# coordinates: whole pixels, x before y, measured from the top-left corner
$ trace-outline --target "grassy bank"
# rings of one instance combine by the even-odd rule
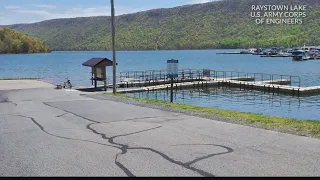
[[[134,100],[163,106],[187,111],[192,112],[196,112],[207,116],[212,115],[227,119],[233,120],[233,122],[238,122],[242,124],[249,125],[253,125],[260,128],[298,135],[320,138],[320,122],[311,120],[305,121],[295,119],[279,117],[276,117],[251,113],[237,112],[227,110],[223,110],[211,108],[194,106],[190,105],[170,103],[165,101],[149,99],[143,99],[125,96],[124,94],[116,94],[115,97],[122,98],[128,98]]]
[[[41,80],[38,78],[0,78],[0,80]]]

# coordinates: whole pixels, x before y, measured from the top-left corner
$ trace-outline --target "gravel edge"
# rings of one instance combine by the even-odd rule
[[[320,137],[315,137],[309,134],[298,132],[293,129],[286,128],[280,127],[264,127],[261,125],[254,123],[249,123],[245,121],[238,119],[224,118],[216,115],[198,112],[189,111],[176,108],[167,107],[163,105],[156,104],[139,101],[128,98],[116,97],[111,95],[105,94],[97,94],[95,95],[81,95],[83,96],[91,98],[98,100],[105,100],[127,104],[148,108],[160,110],[170,112],[183,114],[191,116],[203,118],[222,122],[247,126],[261,129],[268,130],[276,132],[288,134],[314,138],[320,139]]]

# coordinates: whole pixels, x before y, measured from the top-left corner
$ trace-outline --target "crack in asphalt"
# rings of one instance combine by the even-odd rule
[[[13,102],[8,99],[10,98],[5,98],[4,100],[0,101],[0,103],[9,103],[14,105],[15,107],[19,105],[18,104]]]
[[[64,113],[55,117],[59,118],[62,117],[70,113],[65,112],[67,113]]]
[[[206,156],[200,157],[194,160],[190,161],[184,164],[190,165],[194,164],[205,159],[207,159],[215,156],[227,154],[232,153],[235,151],[232,148],[225,146],[213,144],[183,144],[181,145],[172,145],[175,146],[212,146],[219,147],[223,148],[227,150],[227,152],[218,153],[214,154],[211,154]]]
[[[43,104],[52,108],[58,109],[65,112],[67,112],[63,114],[55,117],[61,117],[67,114],[68,114],[68,113],[81,118],[94,123],[101,123],[103,122],[96,121],[79,115],[69,111],[59,108],[49,104],[50,103],[43,102]],[[150,119],[157,118],[166,117],[164,116],[154,116],[152,117],[135,118],[131,119],[116,121],[111,121],[107,123],[103,123],[106,124],[116,122],[134,121],[137,120]],[[182,115],[177,115],[173,117],[178,117]]]
[[[66,137],[61,136],[50,133],[47,131],[46,131],[44,127],[37,122],[34,118],[21,115],[10,115],[12,116],[21,117],[29,119],[45,133],[49,135],[54,137],[63,139],[68,140],[70,140],[79,141],[92,143],[104,146],[106,146],[114,148],[120,149],[119,147],[113,146],[107,144],[95,142],[94,141],[84,140],[72,138]]]
[[[212,174],[204,171],[191,166],[193,164],[184,163],[180,161],[177,161],[163,153],[159,151],[152,148],[140,147],[131,147],[127,145],[114,142],[114,138],[115,139],[119,137],[123,137],[136,134],[153,130],[161,128],[162,126],[157,127],[132,133],[110,137],[105,137],[107,136],[103,133],[100,133],[95,130],[90,126],[94,125],[99,124],[101,123],[92,123],[94,124],[90,124],[86,127],[94,133],[101,136],[104,139],[108,140],[109,143],[112,144],[120,146],[123,152],[121,155],[125,155],[126,154],[128,150],[145,150],[150,151],[159,155],[166,160],[172,163],[183,167],[190,170],[194,171],[203,176],[210,177],[216,177]],[[214,156],[216,155],[212,155],[210,156]]]
[[[62,111],[67,112],[64,115],[68,113],[72,114],[83,119],[92,123],[87,125],[86,128],[95,134],[100,135],[102,139],[108,140],[108,142],[113,145],[109,145],[92,141],[76,139],[72,138],[64,137],[52,134],[46,131],[44,127],[39,124],[34,118],[20,115],[18,116],[21,117],[28,118],[44,132],[49,135],[59,138],[78,141],[93,143],[101,145],[115,148],[121,150],[122,152],[116,155],[115,159],[115,163],[126,175],[130,177],[134,177],[134,175],[131,171],[118,161],[118,157],[121,155],[125,155],[129,150],[147,150],[159,155],[166,160],[172,163],[183,167],[192,171],[196,172],[201,175],[207,177],[215,177],[215,175],[200,169],[193,167],[192,168],[192,164],[211,157],[215,156],[234,152],[234,150],[228,147],[219,145],[214,145],[225,148],[229,151],[222,153],[217,153],[198,158],[192,161],[185,163],[175,160],[167,155],[159,151],[152,148],[142,147],[131,147],[128,145],[117,143],[114,140],[119,137],[123,137],[141,133],[162,128],[162,126],[160,126],[153,128],[140,131],[127,134],[114,136],[112,137],[107,137],[104,133],[100,133],[91,127],[92,125],[101,124],[107,124],[105,123],[99,122],[79,115],[69,111],[64,110],[49,104],[43,102],[44,105],[61,110]],[[136,119],[122,120],[125,121],[129,121],[143,119],[141,118],[134,118]],[[152,118],[157,118],[155,117],[145,117],[145,119]],[[114,122],[119,122],[118,120]]]
[[[43,103],[43,104],[52,108],[58,109],[65,112],[69,113],[81,118],[91,122],[97,123],[101,123],[100,122],[93,120],[90,119],[76,114],[72,112],[59,108],[44,102]]]

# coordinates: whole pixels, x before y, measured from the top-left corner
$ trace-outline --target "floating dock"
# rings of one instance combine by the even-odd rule
[[[178,79],[174,79],[173,85],[175,90],[190,89],[206,89],[212,87],[226,86],[232,88],[238,88],[241,90],[258,90],[266,93],[283,94],[297,96],[307,96],[320,95],[320,86],[306,87],[301,87],[301,78],[297,76],[273,74],[257,73],[251,73],[232,71],[221,71],[206,69],[181,69],[178,73]],[[167,76],[165,70],[149,70],[147,71],[139,71],[121,72],[119,78],[117,85],[119,93],[142,92],[145,91],[170,90],[171,86],[171,81]],[[108,87],[109,88],[113,87],[110,83]]]
[[[266,93],[281,94],[286,94],[296,96],[309,96],[316,95],[320,94],[320,86],[309,87],[305,87],[291,86],[291,81],[284,79],[275,80],[257,81],[252,81],[255,79],[251,77],[243,77],[239,78],[230,78],[224,79],[226,78],[216,79],[204,79],[196,81],[184,82],[175,82],[173,85],[174,89],[177,90],[197,88],[208,89],[206,88],[221,86],[228,86],[234,88],[239,88],[242,90],[248,89],[249,90],[257,90],[262,91]],[[170,90],[171,84],[169,83],[159,85],[153,85],[145,87],[130,87],[127,89],[122,89],[118,91],[119,93],[142,92],[147,91],[166,90]]]

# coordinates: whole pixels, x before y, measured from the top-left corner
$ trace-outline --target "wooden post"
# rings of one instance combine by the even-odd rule
[[[104,81],[104,90],[107,91],[107,74],[106,67],[104,67],[104,73],[103,71]]]
[[[94,68],[92,67],[91,77],[92,85],[93,87],[94,83]]]
[[[292,90],[293,93],[293,97],[295,94],[295,89],[293,87],[293,92]]]
[[[275,93],[275,87],[273,85],[273,96]]]
[[[169,94],[171,94],[170,98],[170,102],[173,103],[173,78],[171,78],[171,93]]]

